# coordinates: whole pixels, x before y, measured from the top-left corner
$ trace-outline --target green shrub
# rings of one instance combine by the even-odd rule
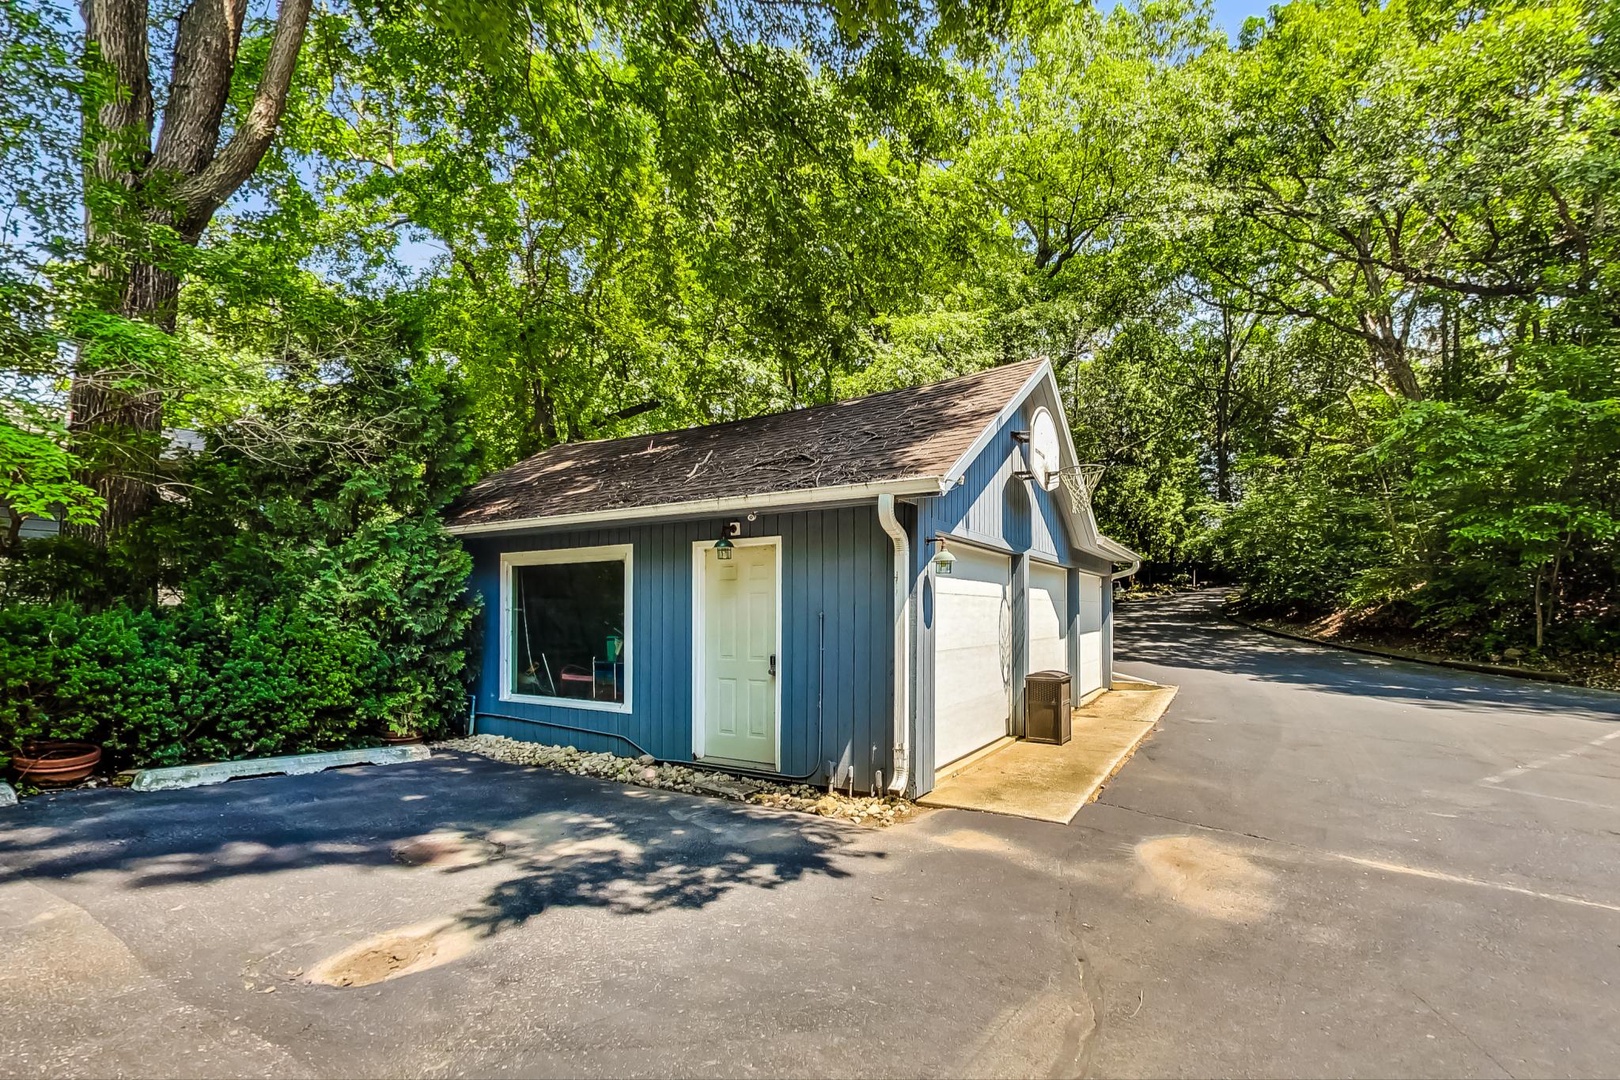
[[[1366,568],[1384,565],[1387,560],[1387,534],[1380,531],[1376,507],[1347,484],[1328,482],[1313,474],[1278,470],[1254,473],[1243,501],[1226,514],[1213,537],[1218,565],[1242,583],[1241,605],[1250,610],[1295,615],[1318,615],[1343,604]]]
[[[7,694],[0,708],[0,739],[8,748],[37,737],[83,739],[102,744],[112,764],[154,765],[297,752],[342,746],[380,730],[389,703],[388,664],[379,645],[360,628],[341,626],[329,617],[286,604],[245,611],[224,601],[153,611],[122,606],[88,613],[66,606],[0,608],[0,681]]]
[[[379,718],[377,684],[384,665],[379,648],[359,628],[342,626],[327,617],[285,602],[248,611],[224,601],[182,608],[175,620],[175,641],[187,662],[175,668],[176,711],[196,725],[176,741],[141,748],[145,756],[165,760],[187,754],[211,758],[233,758],[301,752],[346,745],[362,734],[375,733]]]
[[[335,386],[290,375],[279,400],[244,427],[207,432],[207,451],[185,463],[185,501],[166,502],[103,550],[69,538],[24,544],[22,552],[0,561],[0,754],[30,737],[73,738],[100,742],[111,764],[155,765],[300,752],[354,744],[391,730],[443,734],[465,714],[468,646],[477,603],[465,588],[472,560],[438,522],[439,511],[471,477],[472,449],[457,418],[466,408],[457,380],[439,367],[374,361]]]
[[[81,739],[105,744],[115,757],[123,750],[125,734],[174,727],[173,669],[161,620],[153,613],[118,607],[91,614],[65,604],[0,608],[0,683],[6,691],[0,710],[0,749],[10,749],[32,738]],[[162,741],[148,734],[145,743]]]

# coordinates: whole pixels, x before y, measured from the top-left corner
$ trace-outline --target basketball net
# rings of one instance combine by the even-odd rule
[[[1107,466],[1099,464],[1082,464],[1062,469],[1060,473],[1062,481],[1070,496],[1077,506],[1090,507],[1093,494]]]

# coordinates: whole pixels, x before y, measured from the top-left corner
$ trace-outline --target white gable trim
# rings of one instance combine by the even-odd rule
[[[1046,387],[1051,400],[1049,404],[1060,431],[1060,452],[1063,468],[1079,465],[1061,394],[1050,361],[1044,361],[980,434],[946,474],[942,487],[946,490],[960,482],[972,464],[989,446],[1002,426],[1016,414],[1039,388]],[[1059,503],[1065,510],[1074,547],[1115,562],[1137,560],[1135,553],[1101,534],[1089,505],[1078,505],[1070,496],[1066,485],[1061,485],[1056,492]]]
[[[1055,376],[1049,361],[1044,361],[1026,382],[980,433],[974,441],[947,472],[941,486],[944,491],[961,482],[973,462],[989,445],[1003,424],[1013,416],[1038,385],[1044,380],[1056,390]],[[1073,458],[1072,440],[1068,438],[1068,429],[1065,421],[1062,427],[1069,458]],[[1061,407],[1058,411],[1060,418],[1062,413]]]

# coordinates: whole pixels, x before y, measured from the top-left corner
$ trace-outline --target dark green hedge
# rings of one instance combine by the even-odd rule
[[[38,737],[82,739],[100,743],[113,762],[150,765],[295,752],[343,745],[382,728],[386,657],[363,633],[292,605],[279,604],[248,612],[223,604],[188,604],[168,611],[136,610],[123,605],[90,613],[65,605],[0,609],[0,675],[5,681],[0,723],[18,741]]]
[[[180,463],[171,498],[104,547],[67,537],[26,543],[21,553],[0,561],[0,756],[35,738],[85,739],[103,744],[109,765],[152,765],[298,752],[356,744],[389,732],[444,733],[464,723],[475,598],[465,589],[471,558],[438,522],[444,505],[475,475],[475,451],[466,433],[464,393],[454,372],[423,361],[351,359],[340,381],[325,371],[286,369],[270,406],[261,405],[250,418],[207,431],[204,451]]]

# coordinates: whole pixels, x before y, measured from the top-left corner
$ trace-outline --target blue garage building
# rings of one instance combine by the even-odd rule
[[[1076,461],[1051,367],[1035,360],[925,386],[752,419],[648,436],[559,445],[479,482],[452,508],[447,528],[461,536],[474,557],[473,587],[484,596],[485,644],[474,701],[477,731],[779,777],[920,794],[932,789],[936,769],[1021,732],[1023,680],[1030,671],[1061,669],[1073,674],[1075,698],[1106,688],[1112,674],[1111,580],[1135,571],[1136,555],[1098,533],[1089,506],[1090,471]]]

